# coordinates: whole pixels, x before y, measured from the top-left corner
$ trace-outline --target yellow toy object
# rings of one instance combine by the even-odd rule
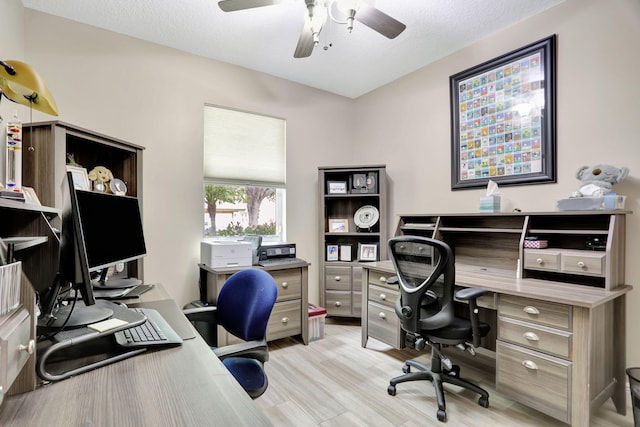
[[[88,177],[91,182],[92,182],[94,191],[102,192],[106,192],[109,188],[108,182],[114,179],[114,177],[111,171],[107,168],[103,166],[96,166],[89,172]]]

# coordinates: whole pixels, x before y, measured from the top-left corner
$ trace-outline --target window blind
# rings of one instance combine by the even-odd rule
[[[281,187],[285,186],[285,139],[286,121],[282,119],[220,107],[205,105],[204,112],[204,179],[208,182],[237,184],[242,183]]]

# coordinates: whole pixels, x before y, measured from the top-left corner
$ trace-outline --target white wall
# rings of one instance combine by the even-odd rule
[[[299,256],[311,260],[310,284],[312,300],[317,301],[318,290],[317,251],[317,166],[338,164],[350,158],[348,141],[352,139],[353,100],[233,66],[26,9],[26,60],[40,72],[58,102],[60,120],[146,147],[143,156],[143,213],[148,255],[145,259],[145,282],[162,282],[179,304],[197,298],[198,280],[199,242],[202,237],[202,204],[203,104],[208,103],[285,118],[287,122],[287,237],[297,244]]]
[[[363,163],[385,161],[391,181],[390,211],[393,218],[389,232],[394,233],[398,214],[417,213],[478,212],[478,200],[484,189],[451,191],[451,142],[449,76],[553,34],[557,34],[557,184],[548,184],[506,187],[502,189],[503,211],[510,211],[517,207],[524,211],[554,211],[556,200],[567,197],[580,186],[575,174],[580,166],[602,163],[630,167],[630,176],[614,188],[618,193],[627,195],[626,208],[635,212],[627,217],[626,283],[640,287],[640,240],[636,238],[640,233],[640,149],[638,126],[640,50],[634,45],[640,38],[640,3],[636,0],[619,0],[608,2],[597,0],[567,0],[560,5],[473,45],[356,100],[356,126],[355,151]],[[640,365],[640,335],[634,326],[640,323],[640,291],[634,290],[627,295],[628,365]]]

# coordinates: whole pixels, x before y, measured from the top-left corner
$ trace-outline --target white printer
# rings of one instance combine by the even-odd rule
[[[201,242],[201,263],[212,268],[231,267],[247,267],[252,265],[252,243],[243,241],[212,241],[206,240]]]

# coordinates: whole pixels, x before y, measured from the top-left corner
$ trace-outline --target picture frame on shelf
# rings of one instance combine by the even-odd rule
[[[347,233],[349,230],[349,220],[346,218],[339,218],[335,219],[329,219],[329,232],[334,233]]]
[[[72,165],[66,164],[66,172],[71,172],[73,180],[74,186],[77,189],[88,191],[92,190],[88,175],[87,169],[83,167]]]
[[[347,182],[345,181],[327,181],[327,190],[328,194],[347,194]]]
[[[358,260],[361,261],[377,261],[378,244],[376,243],[369,244],[363,243],[359,243],[358,254],[359,255]]]
[[[327,261],[338,261],[339,259],[339,246],[337,245],[330,244],[328,245],[327,246],[327,250],[326,257]]]
[[[556,64],[556,35],[548,37],[458,73],[450,77],[452,153],[451,186],[452,190],[485,187],[490,179],[499,185],[517,185],[556,182]]]
[[[340,261],[345,261],[349,262],[352,261],[352,253],[351,255],[352,246],[348,244],[344,244],[340,245],[340,251],[339,255]]]

